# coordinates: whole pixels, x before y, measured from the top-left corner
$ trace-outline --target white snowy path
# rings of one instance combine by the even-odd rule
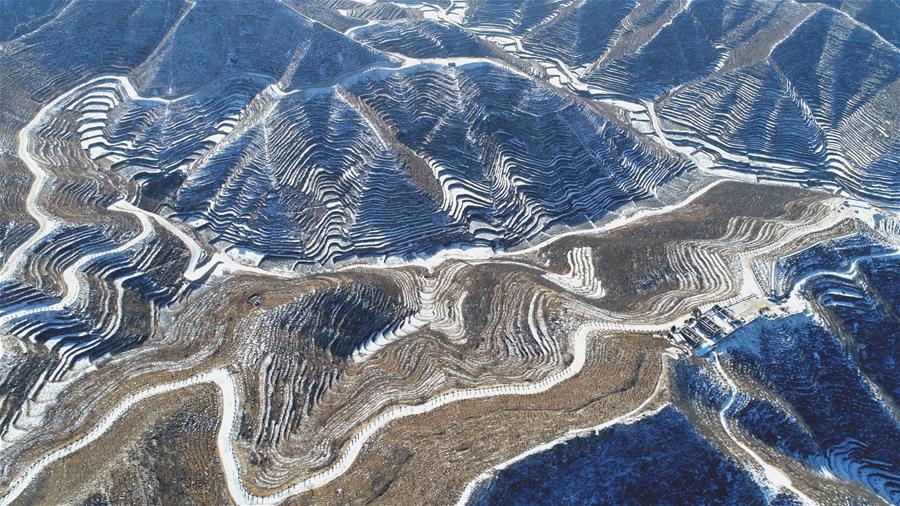
[[[587,323],[577,329],[572,338],[572,348],[573,360],[567,367],[535,383],[491,386],[452,391],[441,394],[422,404],[395,407],[368,422],[352,437],[336,462],[324,470],[306,478],[277,493],[264,496],[257,496],[247,491],[241,480],[240,466],[231,445],[233,431],[239,422],[239,409],[236,385],[231,375],[224,369],[217,369],[183,380],[154,386],[126,398],[90,431],[74,442],[43,457],[15,478],[8,492],[0,500],[0,505],[7,506],[48,466],[85,447],[103,435],[122,416],[138,403],[156,396],[191,386],[209,383],[216,385],[221,393],[223,401],[222,421],[217,434],[217,448],[223,463],[228,491],[237,504],[277,504],[292,496],[323,486],[346,472],[356,459],[366,442],[382,428],[394,420],[427,412],[452,402],[504,395],[530,395],[544,392],[578,373],[585,363],[586,341],[589,334],[601,328],[597,323]]]
[[[729,395],[719,412],[720,423],[727,434],[738,447],[753,459],[761,469],[763,479],[772,486],[775,490],[786,489],[793,493],[805,504],[816,504],[813,500],[794,487],[790,479],[781,469],[768,463],[754,451],[746,445],[737,437],[732,432],[726,418],[727,413],[733,405],[739,389],[722,367],[717,354],[715,360],[716,369],[728,386],[730,391]]]

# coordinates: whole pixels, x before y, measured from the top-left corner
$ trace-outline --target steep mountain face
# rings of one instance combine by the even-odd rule
[[[63,64],[45,60],[66,52],[45,46],[55,22],[73,31],[86,24],[92,5],[63,10],[48,24],[7,44],[39,69],[80,65],[97,76],[119,74],[119,85],[102,79],[78,91],[78,135],[93,160],[141,183],[140,206],[191,224],[217,249],[234,247],[268,263],[316,265],[362,257],[426,255],[450,246],[514,247],[564,227],[590,226],[623,204],[657,195],[660,185],[699,166],[842,190],[888,204],[897,201],[896,138],[889,135],[900,60],[895,46],[839,10],[781,2],[493,2],[439,5],[231,2],[224,6],[202,2],[158,5],[156,34],[126,27],[122,45],[131,54],[111,69],[112,58],[88,50]],[[120,3],[110,15],[151,15]],[[90,35],[87,44],[108,45]]]
[[[897,256],[900,239],[900,4],[895,0],[394,0],[6,0],[0,11],[0,503],[172,502],[264,504],[295,500],[301,503],[761,503],[900,503]],[[668,496],[641,487],[655,479]]]
[[[262,89],[256,80],[229,81],[172,102],[129,97],[123,87],[101,82],[78,99],[80,141],[94,160],[109,163],[111,169],[143,180],[144,195],[152,197],[152,204],[171,206],[180,218],[205,225],[217,238],[264,254],[307,262],[326,262],[356,256],[417,254],[457,244],[510,246],[532,237],[554,225],[591,223],[624,202],[652,196],[657,186],[691,167],[688,162],[635,137],[634,132],[606,118],[588,104],[488,63],[472,63],[444,69],[423,64],[400,70],[373,70],[335,87],[283,92],[273,85]],[[112,95],[103,111],[96,103]]]
[[[870,2],[833,8],[789,2],[728,1],[644,2],[634,6],[625,2],[582,1],[551,5],[541,2],[492,2],[470,6],[459,24],[499,44],[510,53],[545,66],[551,81],[587,96],[654,106],[652,110],[632,115],[637,124],[660,122],[653,129],[663,143],[692,154],[700,164],[744,172],[763,178],[823,186],[897,206],[897,136],[891,136],[898,113],[895,99],[900,61],[895,41],[897,2]],[[864,22],[872,19],[874,28]]]
[[[661,101],[658,111],[669,139],[676,144],[692,147],[715,156],[720,152],[723,164],[767,178],[838,188],[874,201],[896,206],[899,187],[895,168],[898,162],[899,140],[891,135],[898,113],[897,103],[887,98],[896,94],[900,69],[900,53],[877,34],[837,12],[825,9],[811,15],[774,48],[765,61],[717,76],[700,83],[686,85]]]

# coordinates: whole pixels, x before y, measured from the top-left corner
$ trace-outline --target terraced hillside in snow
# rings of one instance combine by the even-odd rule
[[[4,0],[0,10],[0,504],[233,504],[661,503],[898,503],[899,499],[896,278],[900,198],[900,4],[893,0],[807,2],[790,0],[447,0],[425,1],[291,0]],[[650,479],[666,485],[668,497],[636,490]],[[693,466],[659,477],[690,454]]]

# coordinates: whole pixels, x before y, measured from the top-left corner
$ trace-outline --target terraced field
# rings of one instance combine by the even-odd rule
[[[900,422],[898,261],[900,164],[900,5],[893,0],[824,3],[721,0],[253,1],[0,0],[0,478],[0,504],[807,504],[900,503]]]

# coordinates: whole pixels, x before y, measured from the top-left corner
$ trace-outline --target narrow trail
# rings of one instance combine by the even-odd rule
[[[818,504],[795,487],[788,476],[779,468],[768,463],[753,450],[743,443],[732,431],[727,420],[727,413],[733,406],[739,390],[737,386],[724,370],[717,354],[714,361],[718,373],[729,387],[730,392],[728,397],[719,412],[720,423],[730,439],[762,469],[762,479],[771,485],[774,490],[787,489],[798,497],[804,504],[813,505]]]
[[[38,222],[38,230],[33,233],[6,258],[0,271],[0,281],[7,281],[15,274],[22,261],[24,254],[43,238],[50,234],[56,228],[57,223],[36,205],[42,189],[49,176],[34,159],[30,152],[32,143],[31,132],[40,125],[46,112],[55,107],[68,96],[64,94],[42,108],[35,116],[18,134],[17,154],[34,177],[26,199],[26,211]],[[94,81],[90,81],[87,85]]]
[[[138,235],[121,245],[104,249],[87,254],[81,257],[63,271],[64,295],[59,301],[51,304],[30,306],[26,308],[4,314],[0,318],[0,327],[12,320],[31,315],[42,313],[62,310],[72,305],[84,291],[83,284],[77,273],[89,264],[101,258],[127,251],[144,242],[151,236],[153,229],[149,220],[143,216],[139,216],[141,230]],[[113,204],[109,209],[118,209],[117,204]]]

